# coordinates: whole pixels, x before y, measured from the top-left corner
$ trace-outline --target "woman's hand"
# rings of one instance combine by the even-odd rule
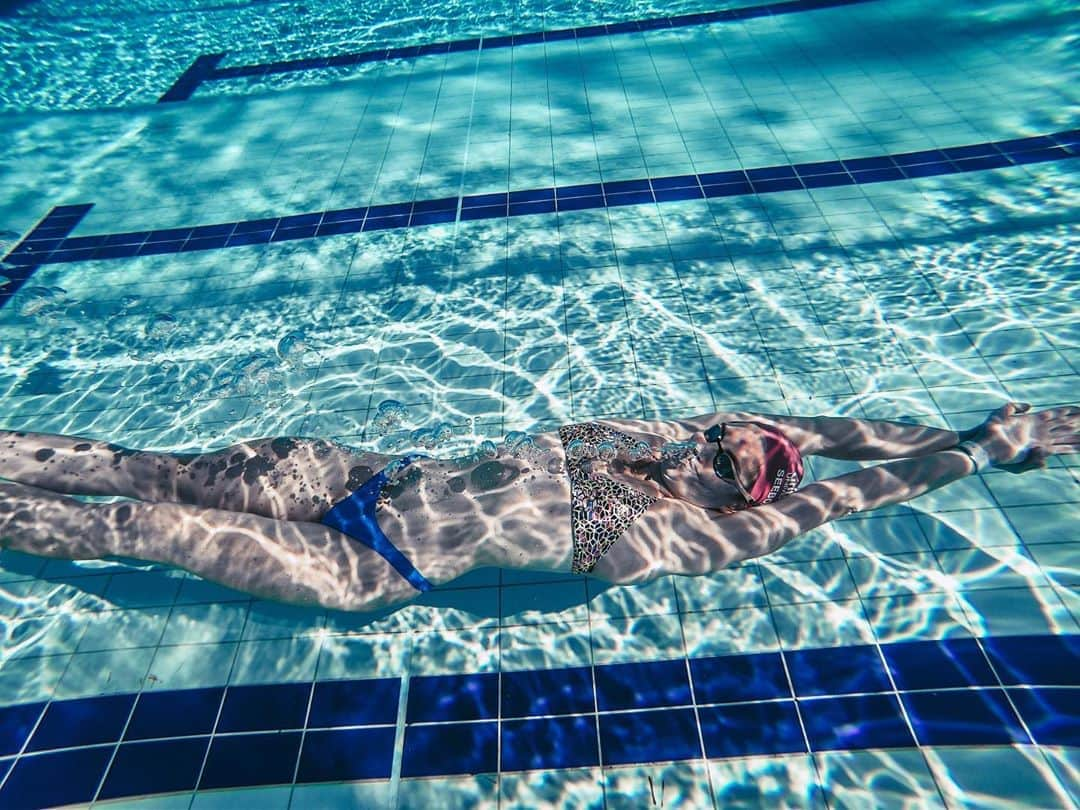
[[[992,413],[977,431],[973,440],[986,450],[996,468],[1015,473],[1045,467],[1046,461],[1051,455],[1080,452],[1080,408],[1067,406],[1031,413],[1029,403],[1008,403]]]

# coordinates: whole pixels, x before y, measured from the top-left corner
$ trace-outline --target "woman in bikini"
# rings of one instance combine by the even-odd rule
[[[0,434],[0,547],[69,560],[119,557],[166,563],[265,599],[359,611],[395,606],[482,565],[586,573],[614,583],[644,582],[666,574],[701,575],[745,559],[769,554],[797,536],[836,518],[901,502],[993,466],[1018,473],[1044,466],[1050,455],[1080,451],[1080,408],[1064,407],[1033,413],[1026,404],[1006,404],[973,431],[957,432],[894,422],[719,413],[678,421],[609,420],[580,424],[503,445],[502,452],[456,459],[370,454],[324,441],[285,438],[250,442],[217,452],[188,455],[145,452],[87,439],[19,432]],[[860,461],[888,460],[838,477],[802,485],[804,457],[811,455]],[[90,503],[66,495],[119,496],[124,500]]]

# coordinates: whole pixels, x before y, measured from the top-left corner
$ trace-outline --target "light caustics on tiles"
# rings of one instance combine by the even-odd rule
[[[69,237],[93,204],[57,206],[4,259],[11,282],[0,293],[0,307],[7,303],[40,265],[179,253],[456,222],[727,197],[915,179],[1069,159],[1080,155],[1080,130],[1067,130],[1043,135],[898,154],[705,173],[553,187],[385,204],[199,226]]]
[[[930,746],[1078,744],[1080,636],[1014,636],[923,641],[512,672],[411,677],[408,686],[401,777],[413,777],[639,764],[656,762]],[[383,678],[146,692],[0,708],[0,771],[12,770],[0,793],[4,806],[54,805],[164,792],[294,783],[311,783],[390,778],[402,680]],[[49,774],[66,773],[65,780],[48,779]]]
[[[871,0],[790,0],[784,2],[690,14],[585,26],[565,29],[483,37],[413,46],[383,48],[370,51],[238,66],[218,67],[226,53],[205,54],[198,57],[192,64],[160,98],[159,103],[186,101],[204,82],[249,77],[257,77],[283,73],[355,66],[363,64],[459,52],[490,50],[574,39],[579,40],[630,33],[671,29],[745,20],[864,3]]]

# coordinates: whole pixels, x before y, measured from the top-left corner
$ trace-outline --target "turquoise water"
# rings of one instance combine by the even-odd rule
[[[405,450],[415,430],[450,425],[439,453],[592,417],[671,418],[721,409],[902,419],[967,428],[1007,398],[1049,407],[1078,400],[1077,161],[1060,160],[912,180],[449,223],[191,253],[43,265],[0,313],[0,411],[4,428],[85,435],[148,448],[193,450],[279,433],[322,436],[366,448]],[[28,2],[0,20],[1,80],[0,241],[10,247],[55,205],[94,203],[72,236],[190,226],[414,200],[893,154],[1024,137],[1076,128],[1075,12],[1066,4],[876,2],[739,22],[437,56],[203,84],[186,103],[154,104],[199,54],[226,52],[224,66],[712,10],[708,4],[580,3],[428,6],[318,3],[160,4],[97,7]],[[364,616],[263,604],[180,571],[130,562],[64,563],[4,552],[0,559],[0,705],[213,686],[532,670],[938,639],[1068,635],[1079,632],[1076,458],[1018,478],[994,471],[886,510],[833,523],[756,562],[710,575],[615,588],[577,577],[483,570],[387,616]],[[911,747],[526,771],[172,794],[177,807],[241,801],[260,806],[651,806],[827,806],[1069,807],[1078,790],[1076,747],[996,744]],[[389,434],[372,426],[380,402],[403,402],[408,417]],[[827,478],[854,465],[813,458],[812,475]]]

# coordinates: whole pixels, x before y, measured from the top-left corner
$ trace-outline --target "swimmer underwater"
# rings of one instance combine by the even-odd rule
[[[184,455],[131,450],[101,441],[23,432],[0,433],[0,546],[40,556],[75,560],[118,557],[165,563],[262,598],[359,612],[395,606],[481,566],[587,573],[613,583],[640,583],[668,574],[699,575],[775,551],[794,538],[834,519],[899,503],[992,467],[1016,473],[1043,467],[1051,455],[1080,452],[1080,407],[1066,406],[1033,413],[1027,404],[1008,403],[964,433],[896,422],[720,413],[673,421],[608,420],[575,425],[533,436],[528,451],[452,460],[413,455],[395,458],[317,440],[286,438],[251,441],[218,452]],[[884,463],[803,485],[803,457],[812,456]],[[89,503],[65,495],[119,496],[125,500]]]

